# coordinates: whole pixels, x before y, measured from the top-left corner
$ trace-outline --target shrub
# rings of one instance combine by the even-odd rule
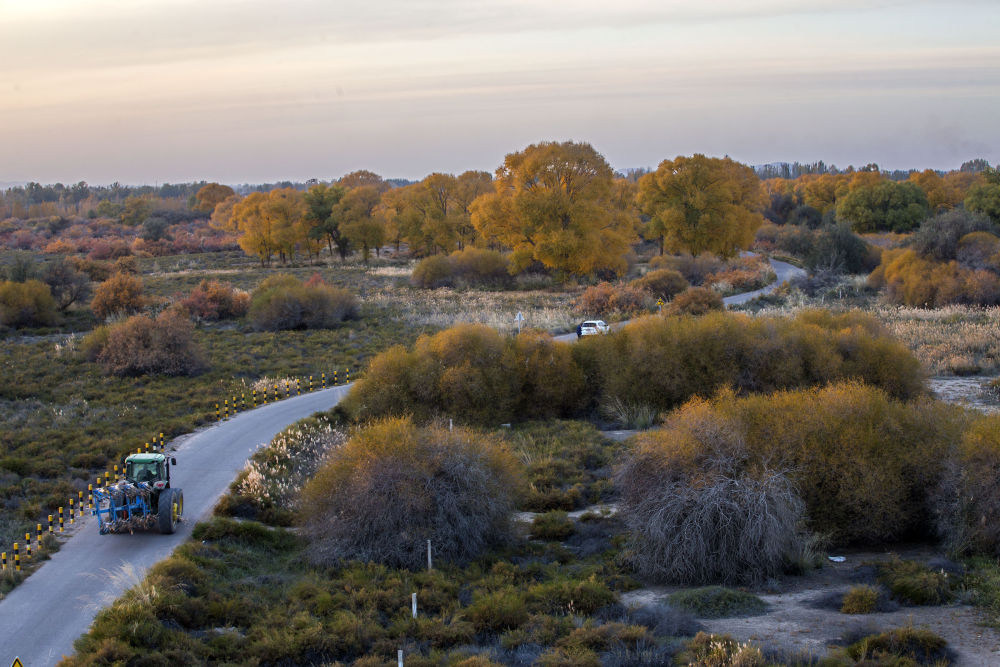
[[[706,252],[695,257],[688,253],[683,253],[679,255],[661,255],[653,258],[650,262],[650,269],[669,269],[677,271],[692,285],[701,285],[706,275],[722,270],[725,265],[725,261],[710,253]]]
[[[867,636],[851,644],[845,651],[848,656],[859,664],[896,665],[914,664],[919,665],[931,665],[950,664],[950,656],[945,639],[928,630],[909,627],[895,629]]]
[[[681,428],[675,416],[671,430],[638,436],[616,473],[616,485],[621,491],[619,510],[629,531],[628,560],[642,576],[658,581],[690,583],[755,583],[781,572],[788,553],[797,541],[797,527],[802,517],[803,503],[785,474],[764,468],[753,469],[735,431],[703,410],[690,405],[681,416],[686,422]]]
[[[678,271],[670,269],[657,269],[650,271],[640,278],[631,282],[630,286],[643,290],[658,299],[669,300],[689,287],[687,280]]]
[[[72,264],[61,258],[47,265],[44,275],[44,280],[49,286],[60,310],[65,311],[74,303],[86,300],[90,294],[90,281],[88,276],[74,268]]]
[[[598,316],[609,317],[613,315],[630,315],[648,310],[648,297],[645,290],[631,285],[619,285],[603,282],[597,285],[589,287],[574,301],[574,311],[587,316],[594,317]]]
[[[718,586],[709,586],[701,588],[679,591],[670,595],[668,599],[673,607],[682,609],[702,618],[726,618],[736,616],[749,616],[763,613],[767,606],[761,599],[751,593]]]
[[[452,285],[454,280],[453,268],[448,258],[443,255],[433,255],[422,260],[415,266],[411,276],[411,283],[416,286],[426,288],[434,288]]]
[[[0,282],[0,325],[11,327],[48,326],[54,324],[57,320],[56,303],[52,296],[49,286],[39,280],[29,280],[25,282],[16,282],[6,281]]]
[[[827,535],[836,543],[881,543],[904,538],[925,537],[933,515],[930,494],[941,474],[940,463],[964,428],[965,419],[958,408],[926,400],[904,403],[892,400],[882,391],[850,381],[821,388],[738,398],[730,391],[722,391],[713,401],[693,400],[669,417],[664,430],[641,435],[621,474],[631,485],[622,486],[623,506],[644,508],[646,488],[657,488],[662,477],[680,485],[703,461],[728,460],[715,452],[745,449],[743,465],[752,470],[768,465],[787,470],[806,505],[806,525],[811,532]],[[680,504],[681,498],[665,498],[666,506]]]
[[[981,554],[1000,557],[1000,526],[995,518],[1000,515],[1000,415],[988,415],[980,418],[965,432],[948,465],[936,497],[938,530],[950,552],[958,555]]]
[[[853,586],[843,597],[840,612],[846,614],[869,614],[875,612],[879,599],[879,592],[876,588],[867,585]]]
[[[346,410],[358,418],[410,414],[420,421],[438,415],[456,418],[465,422],[495,424],[522,418],[555,416],[572,412],[578,408],[583,390],[583,373],[575,366],[569,345],[553,341],[550,335],[528,331],[515,338],[503,337],[488,326],[460,325],[431,336],[422,336],[411,351],[396,347],[378,355],[371,361],[364,377],[356,383],[344,404]]]
[[[763,667],[768,664],[759,648],[749,643],[742,644],[736,641],[728,634],[718,635],[699,632],[694,638],[687,642],[685,651],[681,656],[683,663],[692,667]]]
[[[869,245],[852,231],[846,224],[827,225],[815,233],[814,242],[805,257],[806,266],[811,271],[820,271],[855,274],[871,272],[879,263],[879,251]]]
[[[569,519],[565,511],[550,511],[535,517],[532,523],[530,535],[533,539],[552,540],[560,541],[564,540],[574,533],[574,528],[573,521]]]
[[[354,559],[417,569],[426,564],[427,543],[430,539],[436,561],[464,563],[478,556],[487,548],[507,538],[514,495],[520,482],[518,467],[507,449],[494,438],[459,428],[453,430],[437,425],[419,428],[408,419],[386,419],[357,432],[343,447],[337,448],[302,491],[301,508],[302,523],[311,543],[311,557],[322,564]]]
[[[924,258],[939,262],[945,262],[957,259],[961,239],[972,233],[984,233],[989,232],[992,237],[998,228],[985,216],[961,209],[953,209],[931,217],[924,221],[909,239],[907,245]]]
[[[136,315],[108,328],[106,341],[97,358],[108,373],[125,376],[129,375],[158,374],[175,376],[196,374],[204,370],[202,355],[193,340],[194,326],[184,314],[175,310],[166,310],[155,318],[142,315]]]
[[[281,274],[266,278],[251,295],[248,318],[256,330],[274,330],[330,328],[343,321],[358,316],[358,303],[356,297],[348,290],[330,286],[323,283],[304,284],[293,276]]]
[[[1000,270],[1000,239],[993,233],[982,231],[975,231],[960,238],[954,258],[964,267],[971,269],[988,269],[992,271]]]
[[[677,295],[668,307],[667,312],[673,315],[703,315],[711,311],[723,310],[724,306],[721,296],[712,290],[702,287],[692,287]]]
[[[101,319],[105,319],[117,315],[126,315],[140,311],[144,305],[142,280],[138,276],[122,273],[114,273],[96,288],[91,307],[97,317]]]
[[[470,606],[465,609],[465,615],[474,625],[478,632],[499,632],[518,628],[528,621],[529,615],[523,594],[506,589],[481,595]]]
[[[235,289],[231,284],[214,281],[203,280],[180,304],[188,310],[192,316],[199,320],[210,321],[242,317],[249,310],[250,296],[245,291]]]
[[[73,256],[67,259],[75,269],[87,275],[91,281],[98,282],[106,280],[110,277],[112,270],[111,265],[107,262],[95,261],[79,257]]]
[[[942,570],[936,571],[916,561],[894,558],[877,566],[877,580],[886,586],[894,598],[903,604],[920,605],[940,605],[953,600],[952,586],[960,583],[957,578]]]

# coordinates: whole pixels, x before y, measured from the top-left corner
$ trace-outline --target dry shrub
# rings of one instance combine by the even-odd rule
[[[508,263],[505,257],[499,252],[470,247],[452,253],[448,256],[436,255],[426,258],[417,264],[411,276],[411,283],[416,286],[427,288],[465,286],[475,285],[491,287],[502,287],[507,285],[513,280],[508,270]]]
[[[249,310],[250,298],[248,293],[234,288],[231,284],[215,281],[203,280],[188,296],[180,302],[197,320],[212,321],[242,317]]]
[[[575,365],[568,344],[554,342],[548,334],[529,330],[514,338],[502,336],[488,326],[460,325],[431,336],[422,336],[411,351],[396,347],[378,355],[371,361],[363,379],[357,382],[345,402],[345,408],[356,416],[364,418],[410,414],[421,421],[437,415],[474,423],[493,424],[531,417],[543,418],[572,413],[579,408],[584,384],[582,371]]]
[[[148,374],[159,374],[175,376],[192,375],[199,373],[204,367],[202,356],[193,339],[194,326],[184,313],[169,308],[155,318],[143,315],[136,315],[108,328],[106,341],[97,358],[108,373],[124,376]]]
[[[56,239],[45,245],[44,252],[48,254],[65,254],[67,255],[75,253],[77,249],[76,245],[62,239]]]
[[[650,271],[640,278],[631,282],[629,286],[644,290],[657,299],[669,300],[689,287],[687,280],[678,271],[670,269],[657,269]]]
[[[1000,414],[980,417],[964,434],[949,463],[936,498],[938,505],[937,527],[951,553],[956,555],[985,554],[995,557],[1000,556],[1000,522],[996,521],[1000,513]]]
[[[709,312],[724,309],[724,304],[721,296],[712,290],[704,287],[692,287],[677,295],[670,304],[667,312],[674,315],[703,315]]]
[[[75,256],[72,256],[67,259],[75,269],[87,275],[91,281],[100,282],[108,279],[113,271],[110,263],[101,261],[96,261]]]
[[[967,269],[954,260],[946,263],[926,260],[907,248],[883,252],[882,262],[869,277],[869,285],[878,288],[885,288],[888,299],[893,302],[917,307],[930,308],[959,303],[988,306],[1000,303],[1000,277],[995,273],[981,269]]]
[[[1000,238],[991,233],[983,231],[968,233],[959,240],[955,254],[955,258],[961,265],[971,269],[989,269],[995,271],[999,269],[998,260],[1000,253]]]
[[[879,592],[876,588],[866,585],[853,586],[844,596],[840,611],[845,614],[870,614],[876,611],[879,600]]]
[[[631,284],[627,285],[618,285],[606,282],[602,282],[597,285],[588,287],[574,302],[574,311],[589,317],[609,317],[613,315],[629,315],[647,311],[649,307],[649,298],[645,290]]]
[[[0,325],[10,327],[48,326],[56,323],[58,317],[55,300],[48,285],[38,280],[29,280],[25,282],[0,281]]]
[[[688,253],[677,255],[661,255],[650,260],[650,269],[669,269],[677,271],[692,285],[702,285],[707,274],[722,270],[725,265],[725,261],[710,253],[706,252],[695,257]]]
[[[663,449],[680,452],[694,459],[720,449],[719,442],[743,442],[748,466],[787,470],[806,506],[806,524],[812,532],[829,536],[836,544],[883,543],[906,538],[926,537],[934,515],[931,494],[941,476],[941,462],[964,428],[965,420],[961,409],[925,399],[905,403],[891,399],[884,391],[855,382],[843,382],[820,388],[741,397],[724,390],[711,401],[693,400],[670,416],[665,430],[643,436]]]
[[[701,402],[687,406],[668,428],[669,437],[656,433],[640,435],[616,473],[616,484],[621,491],[620,512],[629,530],[628,560],[642,576],[655,581],[691,583],[756,583],[781,572],[788,552],[793,550],[798,540],[797,527],[802,517],[803,504],[786,474],[752,462],[740,436],[729,424],[713,415],[710,406]]]
[[[292,275],[280,274],[265,279],[251,295],[248,318],[256,330],[275,330],[330,328],[343,321],[357,316],[359,305],[356,297],[348,290],[327,285],[320,280],[312,280],[306,285]]]
[[[97,317],[103,319],[117,315],[126,315],[142,310],[145,302],[143,296],[143,284],[141,278],[127,273],[114,273],[96,288],[91,307]]]
[[[416,569],[425,566],[428,539],[436,562],[465,563],[507,538],[514,495],[521,481],[515,459],[498,439],[466,429],[435,425],[419,428],[408,419],[396,418],[383,420],[355,433],[345,445],[336,449],[303,490],[300,504],[303,527],[311,543],[311,557],[318,563],[334,564],[349,560],[372,561],[396,567]]]

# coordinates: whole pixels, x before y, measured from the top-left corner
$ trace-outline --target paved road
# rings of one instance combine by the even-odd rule
[[[768,259],[777,277],[775,281],[761,289],[726,297],[722,300],[726,306],[730,306],[742,304],[759,296],[773,292],[783,283],[793,278],[806,275],[805,271],[788,263],[772,259]],[[563,342],[573,342],[577,338],[575,333],[554,336],[555,340]],[[620,322],[611,325],[613,330],[623,327],[628,322]]]
[[[184,439],[174,453],[179,464],[171,473],[176,486],[184,490],[185,516],[174,535],[139,533],[131,535],[98,535],[95,517],[88,517],[50,560],[0,602],[0,665],[10,664],[18,655],[25,667],[42,667],[55,664],[62,656],[73,653],[73,641],[87,630],[98,610],[108,605],[133,583],[126,580],[113,581],[104,572],[118,572],[128,562],[140,578],[151,565],[166,557],[189,536],[194,524],[209,517],[213,507],[243,466],[251,453],[288,425],[316,412],[332,408],[347,392],[350,385],[342,385],[268,404],[202,430]]]

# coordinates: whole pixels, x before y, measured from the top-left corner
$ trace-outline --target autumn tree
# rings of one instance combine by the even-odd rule
[[[210,224],[213,228],[225,231],[232,232],[238,231],[236,223],[233,217],[233,210],[235,206],[240,200],[239,195],[233,194],[220,202],[216,205],[210,217]]]
[[[263,213],[269,220],[275,244],[281,263],[285,263],[293,257],[298,244],[306,239],[305,228],[306,205],[303,197],[303,193],[293,188],[279,188],[271,191],[262,209]]]
[[[471,220],[471,208],[472,202],[481,195],[489,193],[493,190],[492,175],[487,172],[470,170],[459,175],[455,180],[452,196],[454,211],[455,223],[454,227],[459,250],[476,242],[477,232]]]
[[[379,249],[385,240],[385,231],[384,224],[379,208],[381,201],[381,194],[375,185],[362,185],[349,190],[340,201],[338,208],[343,233],[350,242],[362,249],[363,259],[367,263],[372,248]]]
[[[142,223],[152,213],[152,204],[148,199],[133,196],[126,199],[124,209],[121,214],[121,223],[131,226],[136,226]]]
[[[493,192],[480,196],[471,205],[471,222],[488,243],[492,241],[512,249],[511,272],[517,272],[537,261],[549,268],[567,274],[588,275],[600,271],[622,274],[626,268],[625,255],[635,236],[635,218],[614,205],[614,179],[612,170],[604,158],[588,144],[569,142],[543,142],[506,156],[503,165],[497,169]]]
[[[381,176],[368,170],[356,170],[345,175],[338,180],[337,184],[346,189],[352,189],[363,186],[373,186],[380,194],[390,189],[391,185],[385,182]]]
[[[724,257],[732,256],[752,243],[754,232],[764,221],[761,211],[764,204],[760,183],[753,169],[727,158],[710,158],[698,153],[692,157],[679,156],[673,160],[664,160],[656,170],[640,178],[638,199],[640,210],[651,218],[647,230],[660,238],[661,246],[674,252],[685,251],[695,255],[708,251]]]
[[[922,190],[913,183],[898,183],[886,180],[873,185],[862,186],[852,190],[837,203],[837,218],[850,223],[854,231],[861,233],[880,231],[907,232],[915,228],[928,216],[930,212],[926,196]]]
[[[1000,223],[1000,184],[989,182],[970,188],[964,202],[965,208],[971,211],[987,215],[994,223]]]
[[[254,192],[234,205],[231,218],[240,234],[238,241],[241,248],[248,254],[255,255],[260,259],[262,266],[270,266],[271,259],[277,247],[277,243],[272,228],[271,221],[263,210],[269,195],[259,192]]]
[[[140,311],[145,305],[142,280],[137,276],[127,273],[115,272],[108,279],[99,285],[95,291],[91,306],[97,318],[104,319],[114,315],[128,315]]]
[[[209,183],[199,189],[195,196],[196,204],[193,209],[206,213],[212,213],[215,209],[217,205],[235,194],[232,188],[228,186],[215,183]]]
[[[912,173],[908,180],[916,185],[924,192],[932,212],[938,212],[953,208],[962,198],[952,184],[931,168],[923,171]]]
[[[342,228],[342,211],[339,205],[346,191],[342,186],[335,184],[328,185],[322,184],[316,184],[309,188],[304,197],[306,208],[305,219],[308,237],[325,241],[332,257],[336,249],[342,260],[346,259],[350,246],[350,242]]]

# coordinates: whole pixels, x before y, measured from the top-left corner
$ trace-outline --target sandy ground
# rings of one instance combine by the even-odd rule
[[[846,633],[865,627],[873,632],[911,625],[929,629],[946,639],[956,658],[956,665],[974,667],[992,667],[1000,665],[1000,632],[980,625],[981,616],[975,608],[965,604],[930,607],[900,607],[897,611],[864,615],[849,615],[815,606],[817,600],[832,593],[843,593],[860,580],[859,567],[863,562],[887,558],[885,553],[853,553],[842,563],[828,562],[824,567],[805,576],[785,578],[772,584],[769,590],[752,591],[768,604],[768,611],[761,616],[720,619],[699,619],[708,632],[729,634],[741,641],[751,641],[761,646],[781,649],[792,654],[823,656]],[[667,596],[679,587],[650,587],[623,594],[621,602],[627,606],[643,606],[666,602]],[[903,558],[927,558],[932,553],[900,553]]]

